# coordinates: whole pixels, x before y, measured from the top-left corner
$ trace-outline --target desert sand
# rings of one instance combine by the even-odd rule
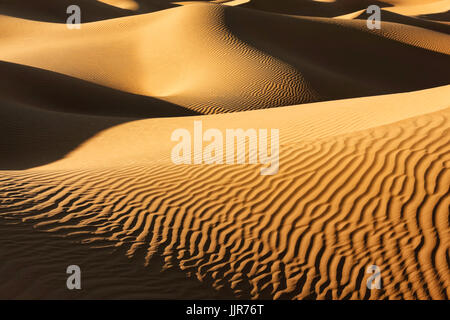
[[[0,5],[0,71],[0,233],[1,241],[0,298],[137,298],[366,299],[448,299],[450,292],[450,25],[450,1],[414,0],[383,0],[381,30],[367,29],[365,7],[378,1],[282,1],[268,0],[232,1],[204,1],[84,0],[78,2],[87,18],[79,30],[69,30],[64,23],[65,3],[43,0],[33,9],[20,0]],[[204,129],[255,128],[279,128],[280,166],[277,175],[260,176],[260,164],[173,164],[171,134],[180,127],[192,131],[194,121],[202,121]],[[83,291],[70,291],[65,287],[67,265],[76,264],[83,269]],[[370,290],[366,285],[369,265],[376,265],[381,269],[382,289]]]

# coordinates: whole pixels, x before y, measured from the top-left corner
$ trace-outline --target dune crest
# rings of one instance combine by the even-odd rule
[[[100,2],[108,4],[122,9],[133,10],[137,10],[140,8],[139,3],[133,0],[97,0]]]
[[[333,102],[278,109],[267,119],[266,110],[240,114],[216,115],[203,118],[205,125],[218,128],[269,123],[280,128],[281,158],[280,172],[273,176],[260,176],[254,165],[176,166],[169,161],[170,149],[156,143],[164,140],[165,133],[155,128],[186,127],[196,118],[145,120],[115,127],[105,135],[100,135],[65,160],[36,170],[2,172],[0,191],[2,195],[1,217],[33,225],[36,229],[80,242],[91,248],[120,248],[133,261],[151,266],[154,256],[163,256],[165,269],[176,268],[212,285],[217,290],[231,290],[236,297],[266,298],[369,299],[395,298],[448,299],[449,280],[446,253],[449,248],[448,215],[450,175],[449,139],[450,109],[447,86],[416,93],[342,101],[338,120],[327,111],[337,111]],[[383,290],[367,291],[365,267],[374,263],[382,270]],[[376,109],[384,105],[392,114]],[[309,119],[302,126],[297,119]],[[126,136],[136,141],[131,146]]]
[[[194,4],[148,14],[86,24],[79,30],[67,30],[64,25],[40,23],[5,17],[0,18],[0,26],[12,32],[1,41],[0,60],[48,70],[130,93],[149,96],[185,107],[200,113],[240,111],[320,101],[417,90],[447,84],[450,42],[447,34],[418,27],[385,22],[380,32],[367,31],[364,21],[356,21],[282,16],[239,8],[208,4]],[[415,64],[419,59],[423,63]]]

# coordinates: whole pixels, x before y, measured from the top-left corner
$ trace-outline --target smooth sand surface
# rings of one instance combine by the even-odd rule
[[[327,299],[448,299],[450,292],[450,80],[450,40],[444,15],[449,1],[385,1],[382,30],[367,30],[362,1],[217,1],[213,4],[185,2],[172,8],[144,9],[170,3],[165,1],[84,1],[95,10],[96,16],[79,30],[71,30],[44,15],[32,17],[20,3],[0,17],[0,73],[0,234],[0,298],[164,298],[206,299],[217,298]],[[211,164],[177,165],[171,161],[172,131],[183,127],[193,133],[194,121],[202,121],[203,129],[280,129],[280,166],[277,175],[260,175],[261,164]],[[83,291],[67,291],[65,268],[74,263],[83,269]],[[382,289],[369,290],[366,285],[369,265],[378,265],[382,278]]]

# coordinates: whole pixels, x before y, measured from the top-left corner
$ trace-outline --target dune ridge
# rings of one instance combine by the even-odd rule
[[[52,71],[130,93],[153,97],[205,114],[265,108],[328,100],[417,90],[448,84],[450,42],[447,34],[418,27],[385,22],[380,32],[370,32],[362,21],[282,16],[240,8],[209,4],[193,4],[147,14],[85,24],[81,30],[68,31],[64,25],[36,22],[4,17],[0,18],[0,26],[12,32],[0,41],[2,48],[0,60]],[[376,49],[383,46],[383,52]]]
[[[86,165],[85,157],[67,157],[67,166],[57,163],[37,169],[22,171],[3,171],[1,182],[1,216],[11,222],[29,223],[40,232],[62,236],[92,248],[121,248],[131,260],[151,267],[154,255],[163,257],[163,269],[178,268],[202,281],[206,281],[219,291],[230,290],[237,297],[263,298],[374,299],[391,298],[448,299],[448,266],[446,258],[449,248],[448,216],[450,175],[449,130],[450,105],[445,99],[449,86],[411,94],[409,108],[399,108],[399,117],[407,118],[390,124],[386,115],[372,125],[362,121],[355,122],[367,127],[342,128],[342,124],[327,120],[327,108],[332,109],[332,103],[322,103],[324,110],[288,107],[277,110],[281,129],[281,165],[279,174],[272,176],[259,176],[253,165],[225,166],[176,166],[164,158],[165,152],[151,156],[144,155],[145,162],[131,163],[139,158],[132,152],[127,164],[123,161],[110,167]],[[365,268],[370,263],[381,267],[383,279],[383,290],[367,291]],[[332,130],[322,134],[320,127],[308,135],[308,127],[288,126],[293,112],[298,113],[298,118],[315,119]],[[356,114],[366,98],[354,100],[353,106],[340,112],[347,117],[357,119]],[[223,125],[228,121],[234,123],[233,114],[208,116],[208,121]],[[434,103],[434,111],[419,103],[441,91],[442,99]],[[186,126],[194,120],[190,118],[158,119]],[[122,132],[114,138],[137,134],[126,129],[126,125],[112,129]],[[264,110],[240,114],[251,118],[264,117]],[[376,106],[375,100],[393,97],[373,97],[368,105]],[[111,160],[110,156],[101,149],[98,153]],[[141,120],[144,126],[154,120]],[[109,139],[101,139],[107,148]]]

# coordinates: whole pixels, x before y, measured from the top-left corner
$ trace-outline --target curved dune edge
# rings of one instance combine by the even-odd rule
[[[47,0],[32,1],[26,0],[18,0],[10,1],[8,0],[0,2],[0,15],[15,17],[37,21],[42,21],[56,23],[65,24],[68,16],[66,12],[68,7],[75,4],[82,8],[83,13],[82,18],[82,22],[90,22],[121,17],[133,14],[133,11],[121,9],[96,0],[78,0],[75,2],[71,0],[57,0],[59,1]],[[162,7],[167,8],[168,6]]]
[[[237,113],[201,116],[149,119],[127,122],[101,131],[85,142],[61,160],[36,169],[38,170],[88,168],[125,165],[131,163],[145,163],[149,161],[170,162],[171,149],[175,144],[171,143],[171,133],[178,128],[187,128],[193,136],[193,121],[202,120],[204,130],[211,128],[218,128],[224,132],[227,128],[280,128],[280,145],[289,145],[298,141],[306,142],[343,135],[391,124],[406,119],[420,116],[445,109],[449,107],[448,98],[450,94],[450,85],[416,92],[324,102],[264,110],[256,110],[243,113]]]
[[[201,119],[210,127],[280,127],[280,170],[275,176],[259,176],[259,165],[172,165],[163,145],[164,132],[154,131],[153,119],[124,124],[101,133],[64,160],[37,170],[3,171],[0,178],[0,220],[34,226],[34,232],[59,244],[60,236],[87,249],[122,250],[113,255],[119,271],[128,263],[152,266],[155,258],[163,258],[163,270],[179,269],[216,289],[231,291],[236,297],[305,299],[449,299],[449,278],[448,252],[450,241],[448,210],[450,204],[450,106],[447,99],[450,85],[422,92],[313,104],[308,107],[254,111],[240,114],[242,122],[235,122],[235,114],[204,116]],[[381,290],[368,290],[365,285],[369,275],[364,270],[372,263],[380,267],[383,285]],[[114,139],[118,146],[127,142],[127,136],[135,139],[142,152],[140,159],[133,146],[120,150],[125,154],[120,161],[114,162],[110,139]],[[85,297],[108,296],[108,274],[99,273],[95,285],[102,284],[102,293],[85,287]],[[161,128],[191,127],[194,118],[158,119]],[[67,245],[59,251],[58,259],[76,262],[78,251]],[[132,286],[138,293],[144,284],[133,282],[116,282],[115,285]],[[139,138],[147,127],[154,132],[140,141]],[[106,158],[99,166],[89,165],[90,160],[101,161],[100,154]],[[151,137],[161,148],[145,143]],[[127,255],[129,262],[118,259],[118,255]],[[339,110],[340,118],[328,111]],[[51,287],[52,278],[42,280]],[[141,130],[133,130],[132,126],[139,124]],[[129,287],[121,297],[133,290]]]
[[[310,16],[333,17],[344,15],[353,12],[365,9],[370,5],[378,5],[379,7],[391,10],[401,14],[413,16],[417,15],[426,14],[442,13],[448,10],[449,4],[449,0],[385,0],[381,1],[373,0],[317,0],[313,1],[309,0],[287,0],[283,1],[265,0],[252,0],[242,6],[273,13]]]
[[[98,2],[106,3],[106,4],[123,9],[130,10],[138,10],[140,7],[139,3],[133,0],[98,0]]]
[[[381,16],[382,24],[387,22],[418,27],[421,28],[435,31],[447,34],[450,34],[450,28],[448,24],[444,22],[440,21],[434,21],[425,19],[421,17],[399,14],[400,10],[387,10],[390,8],[383,8],[381,11]],[[341,16],[335,17],[335,19],[357,19],[366,20],[370,15],[366,13],[366,10],[362,10]],[[450,1],[449,3],[449,11],[450,9]],[[382,25],[382,30],[385,25]],[[400,37],[399,41],[403,40]]]
[[[416,3],[412,3],[409,1],[405,1],[399,5],[391,7],[387,7],[386,10],[397,13],[405,15],[415,16],[424,15],[429,15],[433,14],[444,13],[450,10],[450,0],[438,0],[436,1],[420,1]]]

